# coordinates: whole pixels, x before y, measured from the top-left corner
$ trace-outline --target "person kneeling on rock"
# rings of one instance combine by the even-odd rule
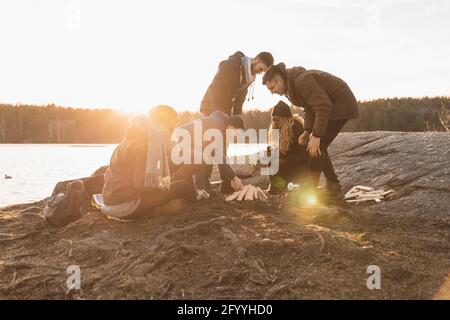
[[[148,116],[140,116],[133,118],[124,138],[114,151],[104,177],[105,181],[102,194],[105,205],[101,211],[110,216],[123,219],[138,219],[154,215],[183,212],[185,206],[184,200],[194,200],[196,193],[192,175],[203,169],[202,165],[190,164],[175,166],[170,162],[170,136],[177,122],[177,112],[169,106],[158,106],[150,110]]]
[[[309,157],[306,151],[306,147],[298,143],[298,138],[303,134],[304,130],[303,123],[303,118],[298,115],[293,116],[289,106],[281,100],[272,110],[271,124],[268,131],[269,145],[273,148],[279,148],[279,169],[277,174],[270,176],[270,182],[269,193],[276,195],[285,192],[289,182],[298,183],[308,172],[308,167]],[[275,141],[273,131],[279,129],[279,139]]]

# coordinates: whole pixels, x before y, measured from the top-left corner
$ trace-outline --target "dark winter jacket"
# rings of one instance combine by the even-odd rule
[[[289,180],[296,176],[300,170],[304,170],[305,165],[309,164],[309,156],[306,150],[306,145],[301,145],[297,142],[299,137],[304,131],[303,124],[299,121],[296,118],[292,127],[293,135],[293,139],[286,154],[279,153],[279,168],[278,173],[274,176],[280,176],[285,179]]]
[[[292,127],[293,135],[293,140],[291,144],[290,143],[289,148],[286,154],[284,155],[280,153],[280,158],[296,156],[298,156],[300,153],[303,157],[306,153],[306,146],[298,144],[298,140],[300,136],[304,131],[303,125],[298,121],[296,119]]]
[[[287,69],[287,97],[294,105],[305,108],[305,130],[311,131],[315,136],[320,137],[324,135],[329,121],[343,119],[352,119],[358,117],[358,106],[357,101],[351,90],[343,80],[335,76],[325,72],[317,70],[306,70],[301,67]]]
[[[245,84],[245,72],[243,68],[241,58],[245,56],[243,53],[238,51],[226,60],[222,61],[219,65],[218,70],[212,82],[208,88],[201,103],[200,110],[206,117],[214,111],[221,111],[229,115],[241,114],[243,104],[247,95],[248,84]]]

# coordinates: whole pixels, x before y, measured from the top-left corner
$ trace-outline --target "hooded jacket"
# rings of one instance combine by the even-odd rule
[[[293,134],[293,139],[289,146],[288,150],[285,154],[279,153],[279,169],[277,173],[270,178],[278,176],[283,178],[286,183],[297,179],[301,177],[300,172],[305,172],[305,167],[309,162],[309,155],[306,150],[306,146],[298,144],[298,140],[299,136],[304,132],[303,126],[304,122],[302,117],[293,114],[294,122],[291,129]],[[271,152],[269,147],[268,152]]]
[[[238,51],[232,55],[226,60],[222,61],[219,65],[218,70],[212,82],[206,92],[201,103],[200,110],[206,117],[214,111],[221,111],[229,115],[241,114],[243,104],[247,95],[249,83],[246,84],[245,76],[245,72],[242,65],[242,57],[246,56],[242,52]]]
[[[329,121],[334,120],[358,118],[358,104],[356,99],[350,88],[342,79],[323,71],[315,70],[306,70],[302,67],[295,67],[286,70],[287,74],[287,98],[295,105],[304,108],[305,114],[305,130],[312,131],[313,135],[320,137],[324,135]]]

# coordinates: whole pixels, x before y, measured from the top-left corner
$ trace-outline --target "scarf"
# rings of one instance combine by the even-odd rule
[[[251,71],[252,58],[244,56],[244,57],[241,58],[243,69],[244,67],[245,77],[245,86],[247,86],[249,85],[255,80],[253,75]]]
[[[131,125],[148,135],[148,143],[146,163],[145,173],[144,186],[149,188],[166,190],[170,190],[170,174],[167,148],[165,142],[160,124],[145,115],[141,115],[132,118]]]

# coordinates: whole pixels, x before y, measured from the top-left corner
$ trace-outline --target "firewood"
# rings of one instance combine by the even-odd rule
[[[256,186],[253,190],[253,195],[252,196],[253,200],[257,200],[256,196],[258,192],[256,188]]]
[[[344,196],[344,200],[349,203],[355,203],[357,204],[361,202],[372,201],[379,203],[385,198],[383,197],[395,191],[391,190],[385,192],[383,189],[378,190],[374,190],[374,188],[358,185],[349,190]]]
[[[253,195],[255,191],[254,192],[255,188],[256,187],[254,187],[250,185],[249,184],[249,188],[248,188],[245,196],[245,200],[253,200]]]
[[[373,188],[359,185],[358,185],[353,188],[365,191],[374,191],[374,189]]]
[[[383,196],[378,194],[362,194],[361,196],[360,194],[358,198],[368,198],[366,199],[372,198],[370,199],[379,198],[383,198]]]
[[[364,199],[358,199],[350,200],[346,200],[347,203],[356,203],[368,201],[374,201],[374,199],[372,198],[368,198]]]
[[[363,192],[362,191],[358,191],[360,192],[348,193],[343,197],[346,199],[355,198],[363,194]]]
[[[355,188],[357,187],[354,187],[348,191],[345,195],[346,196],[350,196],[355,194],[359,192],[362,192],[357,189]]]
[[[238,198],[241,192],[242,191],[238,191],[236,192],[235,192],[231,195],[226,198],[226,201],[232,201]]]
[[[269,199],[268,198],[265,194],[263,190],[259,187],[257,187],[257,189],[260,193],[265,199]]]
[[[257,187],[258,198],[259,198],[263,201],[267,201],[268,199],[268,198],[261,189],[262,188]]]
[[[244,197],[250,185],[246,185],[242,190],[237,200],[239,201],[243,201],[242,200]]]
[[[267,201],[268,198],[260,188],[249,184],[250,185],[245,185],[243,189],[234,193],[226,198],[225,200],[228,201],[235,201],[233,200],[239,201],[246,200],[251,201],[256,200]]]

